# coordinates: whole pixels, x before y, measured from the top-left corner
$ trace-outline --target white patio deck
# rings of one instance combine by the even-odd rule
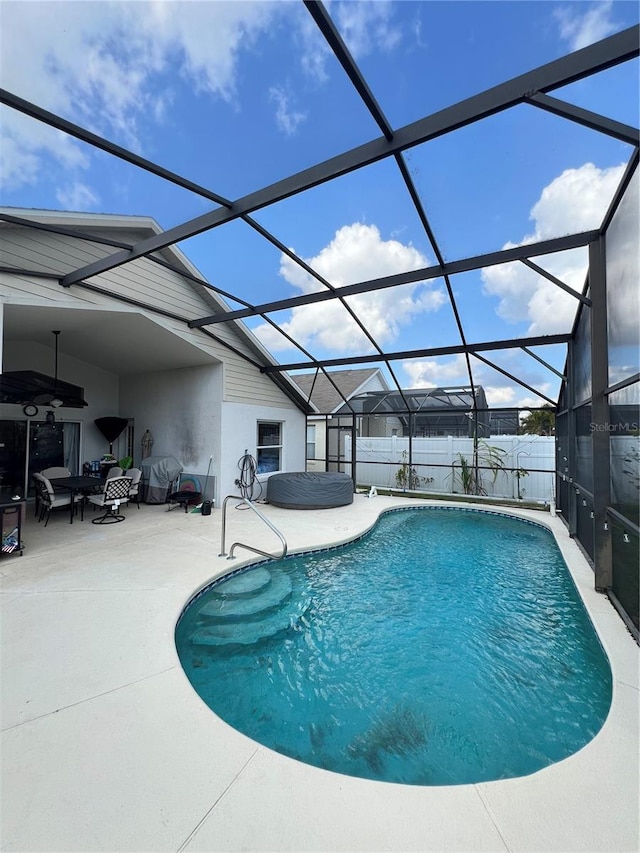
[[[638,850],[638,648],[606,598],[593,592],[593,575],[559,520],[540,513],[522,513],[551,523],[610,659],[615,679],[612,712],[598,736],[576,755],[531,776],[513,780],[458,787],[419,788],[354,779],[307,766],[257,745],[222,722],[200,701],[182,672],[173,643],[173,627],[186,600],[208,579],[252,559],[246,551],[234,564],[218,557],[221,510],[208,517],[146,505],[128,508],[125,523],[100,528],[87,522],[69,525],[65,512],[52,517],[46,530],[29,516],[25,555],[0,560],[2,615],[2,783],[1,846],[3,851],[613,851]],[[348,540],[369,527],[382,509],[407,501],[357,496],[352,507],[312,512],[264,508],[295,550]],[[230,536],[268,548],[275,547],[274,536],[246,511],[231,513]]]

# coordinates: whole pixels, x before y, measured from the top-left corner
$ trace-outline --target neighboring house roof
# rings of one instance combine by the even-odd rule
[[[27,220],[39,224],[49,230],[63,234],[85,235],[87,239],[100,242],[100,235],[111,230],[122,241],[122,234],[131,234],[131,243],[134,244],[147,237],[161,233],[163,228],[151,217],[147,216],[60,211],[7,207],[0,207],[0,227],[20,227],[20,220]],[[214,290],[199,270],[194,266],[177,246],[171,246],[154,253],[172,266],[175,271],[182,274],[189,285],[213,313],[221,314],[230,310],[224,298]],[[258,364],[268,366],[278,363],[246,325],[239,320],[233,320],[229,322],[234,328],[235,332],[248,348]],[[305,413],[311,410],[300,390],[285,372],[268,373],[269,378]],[[122,298],[115,293],[111,293],[114,299]],[[112,243],[115,252],[120,244]],[[153,310],[153,306],[147,305],[148,309]]]
[[[329,371],[331,382],[324,373],[316,372],[296,375],[293,379],[308,400],[311,393],[311,402],[320,414],[330,414],[334,412],[344,404],[344,399],[348,400],[362,390],[362,386],[378,374],[383,388],[388,388],[387,383],[379,368],[368,368],[366,369],[351,369],[335,371]]]
[[[467,386],[458,386],[405,389],[401,392],[395,389],[382,391],[369,390],[352,398],[349,406],[343,405],[340,409],[339,414],[348,414],[354,410],[360,414],[395,414],[409,411],[418,414],[429,414],[430,410],[447,411],[471,411],[474,407],[474,400],[479,409],[484,410],[488,408],[484,388],[477,384],[474,388]]]

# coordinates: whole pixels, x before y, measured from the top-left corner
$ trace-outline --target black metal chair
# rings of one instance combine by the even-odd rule
[[[140,508],[140,488],[142,476],[142,471],[138,468],[130,468],[125,475],[131,479],[131,484],[129,496],[131,502],[135,502],[138,509]]]
[[[34,516],[38,517],[42,507],[41,493],[42,491],[41,476],[39,473],[33,473],[31,478],[33,486],[35,499],[34,502]]]
[[[69,507],[71,500],[71,495],[67,493],[63,494],[55,492],[49,480],[41,474],[34,473],[32,478],[36,489],[36,511],[39,512],[38,521],[40,522],[46,517],[45,526],[47,526],[50,514],[53,509],[65,507]],[[84,497],[80,495],[74,496],[75,512],[80,505],[81,513],[81,519],[83,520]]]
[[[116,477],[106,480],[104,491],[100,494],[92,495],[88,496],[88,501],[98,507],[109,507],[103,515],[91,520],[93,524],[117,523],[125,520],[125,516],[118,513],[119,506],[128,502],[131,483],[131,479],[127,477]]]

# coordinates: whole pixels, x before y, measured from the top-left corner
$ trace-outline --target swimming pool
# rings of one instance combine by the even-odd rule
[[[253,739],[281,753],[313,765],[349,775],[415,785],[463,784],[526,775],[571,755],[591,740],[602,726],[611,702],[611,675],[608,663],[551,533],[539,525],[487,511],[429,507],[385,513],[369,533],[350,545],[253,567],[214,582],[191,601],[176,627],[176,644],[182,665],[196,691],[218,716]]]

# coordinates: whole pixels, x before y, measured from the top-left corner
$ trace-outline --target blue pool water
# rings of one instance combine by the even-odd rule
[[[610,668],[552,535],[543,527],[498,514],[465,510],[430,508],[386,513],[370,533],[348,546],[259,565],[215,583],[189,603],[175,631],[180,660],[195,690],[215,713],[241,732],[272,749],[315,766],[358,777],[418,785],[462,784],[526,775],[573,754],[593,738],[604,722],[612,700]]]

